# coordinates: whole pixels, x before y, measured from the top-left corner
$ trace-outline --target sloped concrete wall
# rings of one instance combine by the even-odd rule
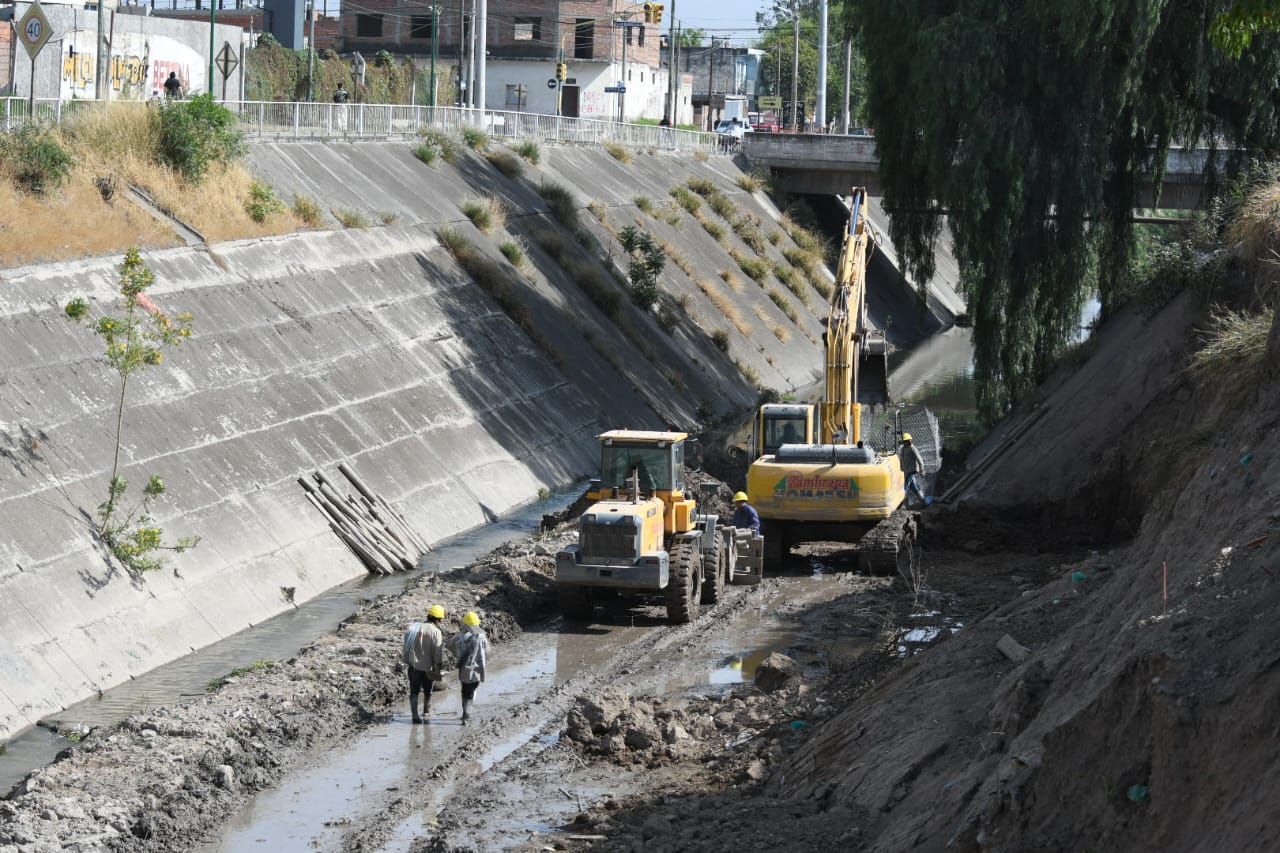
[[[0,519],[0,736],[26,726],[39,716],[288,608],[287,587],[299,602],[363,571],[304,498],[296,476],[346,460],[432,541],[485,522],[484,507],[499,513],[593,468],[595,414],[496,306],[466,280],[428,232],[384,227],[366,232],[323,232],[217,247],[217,254],[174,249],[145,258],[158,276],[153,299],[167,311],[194,313],[197,336],[131,384],[123,454],[124,476],[137,487],[153,472],[164,478],[170,490],[157,515],[168,536],[200,535],[200,547],[173,559],[171,570],[124,578],[95,552],[83,514],[101,502],[110,469],[115,386],[90,334],[62,317],[60,306],[75,293],[113,302],[116,258],[7,271],[0,294],[0,449]]]
[[[122,461],[135,490],[154,472],[170,487],[155,515],[168,536],[201,535],[199,548],[174,558],[170,568],[136,579],[119,574],[95,549],[88,524],[109,477],[116,386],[91,334],[63,318],[61,306],[75,294],[106,304],[116,299],[118,256],[0,271],[0,739],[40,717],[279,612],[363,571],[301,494],[297,476],[346,461],[432,541],[459,532],[595,468],[595,433],[608,426],[691,428],[707,418],[749,412],[763,386],[784,392],[807,386],[820,371],[822,299],[814,292],[793,323],[737,269],[727,250],[747,250],[731,231],[721,246],[688,216],[676,227],[645,216],[633,202],[639,194],[662,202],[671,186],[691,176],[710,177],[740,208],[768,222],[778,216],[765,199],[737,189],[733,163],[640,154],[628,165],[595,148],[544,149],[542,165],[513,180],[470,151],[456,167],[423,165],[405,143],[254,143],[250,166],[288,202],[301,193],[319,201],[333,230],[145,254],[158,279],[152,296],[168,312],[193,312],[197,336],[131,384]],[[584,291],[531,239],[537,229],[558,227],[535,190],[541,181],[560,182],[581,201],[603,204],[610,229],[583,209],[576,238],[583,258],[615,272],[626,264],[611,230],[635,221],[688,258],[692,277],[669,263],[663,277],[666,319],[623,301],[628,334],[584,298]],[[501,265],[500,241],[522,240],[529,262],[520,270],[505,265],[510,284],[545,342],[536,344],[457,266],[435,237],[447,225]],[[464,198],[499,197],[511,208],[506,227],[481,235],[459,210]],[[695,279],[711,280],[747,322],[739,329],[697,288]],[[343,230],[331,213],[357,210],[378,227]],[[728,354],[709,340],[721,328],[731,332]],[[733,268],[743,284],[736,292],[718,277]]]

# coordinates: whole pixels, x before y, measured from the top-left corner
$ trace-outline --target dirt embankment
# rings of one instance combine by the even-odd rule
[[[867,689],[768,767],[763,785],[652,797],[610,817],[610,848],[704,850],[815,845],[867,850],[1272,850],[1280,846],[1280,765],[1276,752],[1280,683],[1280,454],[1280,324],[1273,327],[1262,381],[1241,399],[1230,371],[1207,379],[1184,369],[1206,314],[1182,302],[1136,326],[1160,337],[1143,370],[1133,370],[1141,334],[1103,340],[1086,370],[1097,378],[1091,387],[1067,380],[1041,403],[1072,415],[1044,417],[1047,431],[991,467],[985,498],[952,515],[932,515],[933,537],[971,550],[974,559],[950,580],[969,590],[999,550],[1022,546],[1027,564],[1055,541],[1035,502],[1078,502],[1066,532],[1076,539],[1089,515],[1132,522],[1133,536],[1117,546],[1102,545],[1039,582],[1033,573],[1023,591]],[[656,829],[666,825],[703,827],[672,846]],[[1114,525],[1098,524],[1098,540],[1114,538]],[[1087,436],[1069,422],[1085,419]]]

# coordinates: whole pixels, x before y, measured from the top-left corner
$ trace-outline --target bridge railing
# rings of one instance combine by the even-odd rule
[[[633,148],[716,154],[716,134],[609,121],[529,113],[447,107],[353,103],[349,104],[258,101],[228,101],[223,104],[240,117],[241,128],[247,135],[283,139],[390,139],[412,137],[425,128],[454,133],[473,127],[493,137],[552,143],[600,144],[609,142]],[[24,98],[0,99],[0,129],[13,130],[31,123],[59,124],[84,111],[110,109],[113,104],[137,102],[104,102],[85,100],[36,99],[34,106]]]

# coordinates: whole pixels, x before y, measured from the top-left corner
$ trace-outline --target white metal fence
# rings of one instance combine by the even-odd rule
[[[608,142],[632,148],[716,154],[715,134],[609,121],[527,113],[445,107],[352,103],[347,104],[246,101],[228,101],[223,104],[241,117],[241,127],[247,135],[283,139],[391,139],[413,137],[424,127],[455,133],[469,127],[480,129],[494,137],[550,143],[600,144]],[[0,128],[11,131],[31,123],[58,124],[91,110],[110,109],[115,102],[83,100],[36,99],[33,106],[24,98],[0,98]]]

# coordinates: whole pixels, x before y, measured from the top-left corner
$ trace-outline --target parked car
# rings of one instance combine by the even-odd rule
[[[718,121],[714,129],[716,134],[719,147],[722,151],[736,150],[741,143],[743,137],[746,133],[753,132],[751,126],[740,118]]]
[[[754,112],[748,114],[749,124],[754,132],[778,133],[781,129],[776,116],[769,113],[762,113]]]
[[[729,136],[740,140],[745,133],[754,131],[751,125],[738,118],[718,121],[715,127],[715,133],[722,136]]]

